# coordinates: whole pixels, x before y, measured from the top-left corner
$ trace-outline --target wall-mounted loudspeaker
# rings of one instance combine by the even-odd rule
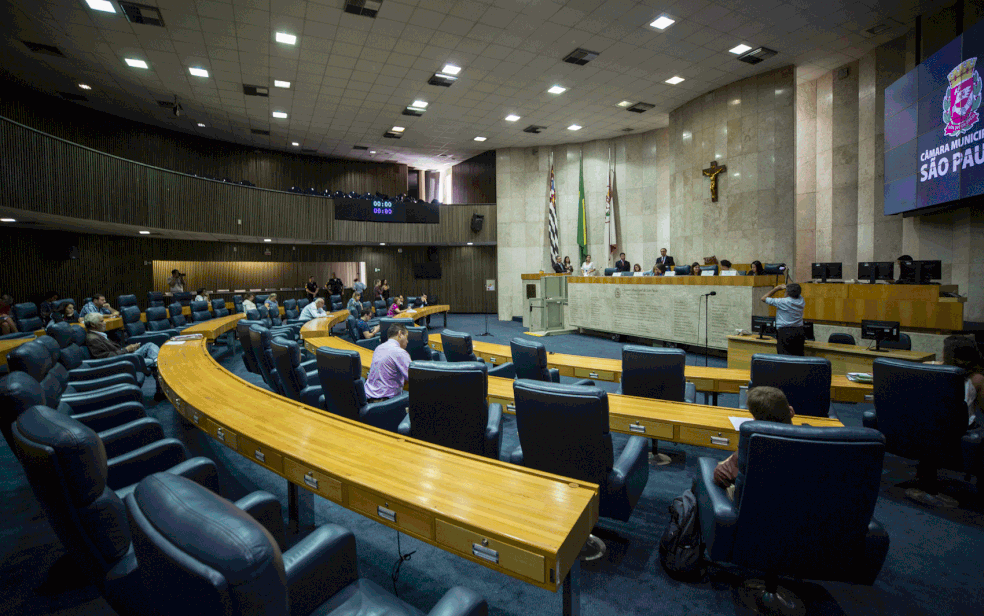
[[[476,214],[472,215],[471,222],[471,230],[476,233],[481,232],[484,222],[484,215]]]
[[[434,246],[429,246],[427,249],[428,262],[439,262],[438,247]]]

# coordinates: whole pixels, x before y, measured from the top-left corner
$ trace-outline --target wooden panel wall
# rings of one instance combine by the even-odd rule
[[[496,158],[494,149],[454,165],[451,172],[452,194],[452,201],[459,204],[488,203],[496,203]]]
[[[440,224],[414,224],[368,223],[353,221],[334,221],[332,237],[340,240],[373,243],[381,242],[403,244],[429,244],[479,242],[496,242],[497,221],[495,205],[442,205],[440,212]],[[480,233],[471,232],[471,216],[476,213],[485,216],[484,226]]]
[[[53,290],[79,301],[95,292],[104,292],[114,303],[119,294],[135,293],[144,307],[147,291],[163,289],[164,281],[154,274],[153,262],[158,261],[186,262],[262,263],[270,267],[297,267],[297,275],[306,280],[310,264],[340,262],[366,262],[368,280],[387,277],[393,293],[437,295],[441,302],[450,304],[455,312],[497,312],[495,293],[484,292],[484,280],[496,277],[496,248],[492,246],[438,247],[438,257],[443,269],[442,280],[418,281],[413,278],[413,264],[427,261],[427,247],[333,246],[208,242],[64,233],[3,226],[0,230],[0,244],[4,249],[5,275],[0,292],[11,293],[17,301],[37,301],[46,290]],[[189,287],[227,288],[206,278],[189,277]],[[78,260],[65,260],[68,246],[77,246],[80,256]],[[302,285],[277,284],[282,288]]]
[[[306,284],[309,276],[314,275],[319,286],[323,286],[335,271],[346,286],[351,286],[360,264],[356,262],[266,262],[244,261],[185,261],[155,260],[153,264],[153,285],[160,291],[167,291],[166,282],[172,270],[177,269],[186,275],[190,292],[204,287],[210,291],[246,289],[301,288]]]
[[[84,106],[46,95],[6,80],[0,94],[0,115],[54,136],[126,159],[185,173],[251,181],[259,187],[285,191],[292,186],[396,195],[407,192],[407,166],[402,164],[353,161],[276,151],[226,142],[168,130],[88,109]]]

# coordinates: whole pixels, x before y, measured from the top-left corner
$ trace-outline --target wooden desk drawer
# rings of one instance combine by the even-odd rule
[[[708,447],[733,450],[737,447],[738,433],[731,431],[722,431],[697,428],[686,426],[680,426],[680,442],[690,444]]]
[[[497,366],[502,365],[508,363],[511,359],[503,356],[495,355],[485,353],[487,354],[483,354],[485,358],[487,358],[490,363]]]
[[[238,444],[239,438],[238,434],[210,420],[209,421],[208,430],[209,435],[221,442],[233,450],[238,451]]]
[[[207,431],[207,428],[209,421],[206,415],[200,411],[190,407],[186,407],[186,413],[185,415],[188,420],[200,428]],[[183,404],[182,406],[187,406]]]
[[[349,492],[349,507],[373,519],[386,523],[410,534],[429,540],[433,537],[432,523],[433,519],[430,515],[418,511],[376,494],[360,488],[351,488]]]
[[[284,473],[288,480],[339,504],[343,502],[342,493],[342,485],[339,481],[320,472],[303,465],[289,458],[283,458]]]
[[[596,379],[600,381],[615,382],[615,373],[610,371],[596,370],[574,367],[574,377],[584,379]]]
[[[667,440],[673,440],[674,436],[674,424],[642,419],[633,419],[625,417],[613,416],[609,416],[610,430],[623,433]]]
[[[495,564],[504,569],[539,583],[545,582],[545,560],[543,556],[484,536],[478,533],[438,519],[435,523],[436,539],[438,543],[458,552],[488,562]]]
[[[280,453],[266,446],[260,444],[245,437],[239,436],[239,452],[245,456],[279,474],[284,474],[283,459]]]

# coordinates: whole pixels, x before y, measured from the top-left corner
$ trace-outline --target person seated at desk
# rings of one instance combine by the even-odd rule
[[[801,288],[799,284],[791,283],[778,285],[761,298],[762,301],[776,308],[776,330],[777,334],[776,353],[782,355],[804,356],[805,336],[803,321],[803,313],[806,301],[801,297]],[[785,298],[773,298],[772,295],[783,289],[787,293]]]
[[[721,260],[719,264],[719,271],[728,271],[732,270],[732,263],[728,260]]]
[[[209,292],[204,288],[198,288],[196,296],[195,301],[202,301],[209,302]]]
[[[615,268],[617,272],[630,272],[630,264],[625,258],[625,253],[620,253],[619,259],[615,264]]]
[[[58,310],[52,313],[52,318],[45,329],[49,329],[56,324],[62,322],[66,322],[70,324],[81,324],[82,320],[76,311],[73,303],[66,303]]]
[[[586,258],[585,262],[582,264],[581,268],[583,276],[597,276],[597,270],[595,265],[592,260],[590,253]]]
[[[698,262],[693,262],[691,265],[691,275],[697,276],[701,276],[702,268]]]
[[[759,260],[752,261],[750,270],[745,273],[745,275],[765,275],[764,268],[762,264]]]
[[[17,326],[10,314],[14,299],[8,294],[3,294],[0,298],[0,334],[5,335],[15,333],[19,333]]]
[[[268,310],[271,318],[275,320],[280,319],[280,310],[279,305],[277,301],[277,295],[278,294],[274,293],[269,294],[267,299],[264,303],[264,305]]]
[[[429,305],[428,299],[426,294],[421,294],[415,301],[412,306],[409,306],[409,308],[420,308],[425,307]],[[426,316],[426,322],[429,327],[431,320],[431,315]]]
[[[310,303],[304,307],[299,316],[299,320],[303,322],[307,322],[316,318],[326,317],[328,313],[324,310],[325,300],[322,298],[318,298],[312,303]]]
[[[563,264],[561,261],[561,257],[558,255],[555,260],[552,264],[553,271],[556,273],[562,274],[566,272]]]
[[[156,344],[148,342],[142,343],[135,343],[122,347],[109,339],[105,332],[105,324],[103,315],[98,312],[91,312],[83,319],[87,331],[85,343],[93,359],[100,359],[118,356],[131,353],[143,358],[146,366],[156,376],[159,348]],[[154,399],[161,402],[165,396],[161,389],[159,380],[154,378],[157,388]]]
[[[660,257],[657,258],[656,263],[664,266],[664,267],[669,267],[675,265],[674,258],[671,256],[667,255],[667,248],[660,248]]]
[[[903,269],[904,267],[909,265],[914,260],[909,254],[902,254],[897,260],[899,272],[899,276],[897,280],[893,281],[894,284],[915,284],[916,282],[913,276],[914,272],[912,268]]]
[[[646,276],[664,276],[666,271],[666,267],[660,263],[656,263],[653,267],[651,271],[644,274]]]
[[[639,273],[641,274],[642,272],[640,264],[636,263],[633,267],[633,273]]]
[[[372,361],[364,388],[367,401],[371,403],[387,400],[402,393],[404,385],[408,378],[408,369],[412,359],[406,349],[408,338],[408,332],[405,326],[397,323],[390,326],[387,331],[388,338],[386,342],[377,347],[373,353]]]
[[[952,335],[944,339],[943,356],[942,361],[936,361],[928,363],[954,366],[964,369],[966,373],[965,386],[965,398],[968,410],[968,430],[984,426],[984,416],[980,413],[984,405],[984,362],[975,342],[966,336]]]
[[[251,293],[247,293],[242,303],[243,310],[245,311],[254,310],[258,310],[253,300],[255,299],[255,294]]]
[[[361,296],[360,292],[356,291],[349,300],[346,307],[350,312],[353,308],[361,312],[362,308],[361,303]]]
[[[765,386],[760,386],[748,390],[747,402],[748,410],[755,420],[791,424],[795,412],[782,391],[777,388]],[[737,451],[716,466],[713,476],[715,484],[726,490],[729,498],[734,501],[735,483],[738,473]]]
[[[108,305],[104,294],[100,293],[96,293],[88,303],[82,308],[80,316],[84,319],[89,313],[96,313],[109,316],[119,316],[120,313]]]
[[[387,317],[394,317],[398,313],[406,309],[405,304],[405,300],[402,295],[398,295],[395,301],[389,307],[387,313]]]
[[[569,255],[564,257],[563,265],[565,272],[569,274],[573,274],[574,270]]]
[[[371,318],[371,312],[366,309],[362,309],[360,313],[360,318],[356,322],[356,327],[363,339],[367,339],[371,338],[379,333],[380,327],[379,325],[372,327],[369,322]]]

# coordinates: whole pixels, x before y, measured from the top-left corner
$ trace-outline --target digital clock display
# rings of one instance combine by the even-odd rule
[[[372,213],[376,216],[387,217],[388,220],[394,213],[393,203],[386,201],[373,201],[372,208]]]
[[[438,224],[440,220],[440,209],[437,205],[425,203],[406,203],[402,201],[383,199],[363,199],[342,198],[333,200],[336,220],[350,220],[355,221],[409,223]]]

